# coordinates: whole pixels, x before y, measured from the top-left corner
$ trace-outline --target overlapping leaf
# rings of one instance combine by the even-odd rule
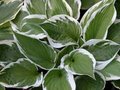
[[[112,41],[108,40],[94,39],[87,41],[86,43],[81,46],[86,49],[93,54],[97,61],[105,61],[111,59],[116,53],[117,52],[119,51],[120,47],[120,45]]]
[[[72,9],[73,15],[74,18],[78,19],[80,16],[80,14],[81,2],[80,0],[66,0],[68,4],[69,4]]]
[[[46,74],[43,85],[43,90],[75,90],[76,86],[75,88],[75,82],[72,74],[67,73],[64,69],[54,69],[50,71]]]
[[[75,46],[71,45],[69,46],[68,46],[62,49],[58,54],[56,60],[56,66],[59,66],[61,62],[61,60],[64,55],[68,54],[72,51],[73,51]]]
[[[33,15],[29,15],[25,17],[22,21],[22,25],[20,31],[20,32],[25,33],[25,34],[38,39],[42,39],[42,38],[46,37],[46,36],[43,31],[41,27],[38,25],[43,22],[47,19],[46,15],[39,15],[35,14]]]
[[[73,15],[72,10],[68,3],[67,4],[66,0],[47,0],[47,8],[45,9],[47,9],[46,13],[48,17],[49,18],[55,15],[61,14],[65,14],[71,16]]]
[[[86,0],[81,0],[82,4],[82,9],[88,9],[93,5],[99,1],[101,0],[88,0],[90,1]]]
[[[106,80],[116,80],[120,79],[120,71],[119,73],[120,67],[120,57],[118,57],[116,58],[102,70],[100,72],[105,76]]]
[[[43,25],[42,23],[41,26],[45,31],[48,35],[47,37],[48,37],[49,42],[52,46],[56,48],[60,48],[65,46],[73,44],[77,44],[78,41],[81,33],[81,28],[78,22],[79,21],[77,21],[73,18],[69,16],[65,15],[57,15],[55,16],[54,16],[44,22],[43,21]]]
[[[31,63],[26,59],[19,59],[18,61],[10,64],[4,68],[0,71],[0,84],[1,84],[6,87],[14,87],[23,88],[27,88],[32,86],[36,86],[35,87],[40,85],[43,78],[42,79],[42,74],[38,72],[37,73],[37,69],[35,65]]]
[[[21,8],[21,7],[23,3],[22,4],[22,0],[15,0],[15,1],[7,3],[8,4],[2,3],[0,5],[0,25],[1,25],[15,18],[15,17]],[[4,13],[3,14],[3,12],[4,12]]]
[[[14,20],[11,21],[17,25],[17,27],[21,28],[22,24],[22,21],[25,16],[29,15],[29,13],[25,10],[23,9],[25,9],[25,5],[21,7],[21,9]]]
[[[12,31],[11,26],[10,28],[10,23],[6,23],[0,26],[0,41],[3,40],[13,40]]]
[[[115,42],[120,44],[120,22],[116,22],[118,23],[114,23],[110,28],[108,32],[108,37],[107,38]]]
[[[14,36],[17,41],[19,47],[22,53],[34,63],[40,67],[46,69],[51,69],[54,65],[55,61],[56,53],[50,46],[43,42],[34,38],[29,37],[20,33],[21,32],[14,31]]]
[[[30,0],[28,3],[26,0],[27,4],[27,10],[28,10],[30,14],[42,14],[46,15],[46,9],[45,4],[46,6],[46,0]]]
[[[0,44],[0,64],[1,64],[5,65],[10,63],[13,62],[17,61],[19,58],[23,58],[24,57],[19,51],[15,43],[11,43],[11,45],[4,44]]]
[[[68,54],[63,57],[62,60],[61,67],[64,67],[65,69],[73,74],[80,75],[87,75],[93,78],[94,78],[94,71],[96,63],[96,62],[92,54],[91,54],[87,51],[83,49],[78,49],[74,50]]]
[[[77,89],[75,90],[104,90],[105,85],[105,81],[103,76],[98,76],[100,75],[96,74],[95,75],[96,80],[93,79],[87,76],[78,76],[76,79],[76,87]]]
[[[90,8],[85,14],[81,20],[81,24],[83,32],[83,36],[85,40],[96,39],[105,39],[107,35],[108,29],[110,26],[114,21],[116,17],[116,11],[114,5],[114,0],[103,0],[99,2]]]
[[[120,49],[120,45],[112,41],[108,40],[101,40],[97,39],[94,39],[90,40],[84,44],[83,45],[82,47],[86,49],[91,53],[92,53],[97,61],[97,63],[98,63],[96,68],[98,69],[102,69],[109,63],[114,59]]]

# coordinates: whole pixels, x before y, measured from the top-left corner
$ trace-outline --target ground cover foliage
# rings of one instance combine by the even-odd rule
[[[120,0],[88,0],[72,0],[0,0],[0,90],[5,90],[5,88],[14,88],[32,90],[104,90],[108,82],[112,84],[116,88],[120,89],[120,27]],[[85,13],[81,12],[85,10]]]

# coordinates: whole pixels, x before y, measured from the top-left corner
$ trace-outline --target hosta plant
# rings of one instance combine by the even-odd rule
[[[120,35],[120,26],[119,13],[120,9],[119,4],[120,4],[119,0],[80,0],[20,0],[1,0],[0,3],[0,90],[5,90],[5,88],[18,88],[30,90],[104,90],[107,82],[112,83],[116,88],[120,88]],[[88,9],[83,16],[82,9]]]

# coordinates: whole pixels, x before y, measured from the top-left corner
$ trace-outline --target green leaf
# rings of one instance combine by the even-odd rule
[[[8,65],[0,71],[0,84],[6,87],[14,87],[23,88],[27,88],[32,86],[36,87],[40,85],[43,78],[42,74],[37,71],[37,67],[33,64],[31,63],[26,59],[20,59],[16,62],[12,63]]]
[[[89,52],[93,54],[97,61],[105,61],[110,59],[119,51],[120,47],[120,45],[112,41],[108,40],[94,39],[92,39],[88,41],[83,44],[82,47],[83,48],[87,49]]]
[[[120,79],[120,57],[118,57],[116,58],[102,70],[100,70],[100,71],[105,77],[107,81],[110,80],[116,80]]]
[[[108,37],[107,38],[115,42],[120,44],[120,22],[116,23],[114,23],[109,29],[108,33]]]
[[[83,48],[87,50],[91,53],[92,53],[95,58],[97,61],[97,65],[96,69],[102,69],[109,63],[114,59],[120,49],[120,45],[112,41],[108,40],[94,39],[87,41],[86,43],[82,45],[82,49]]]
[[[21,10],[19,12],[14,20],[11,21],[17,25],[17,27],[21,28],[19,27],[21,27],[23,18],[27,16],[28,14],[28,12],[24,10],[25,6],[22,6]]]
[[[67,46],[60,51],[57,56],[56,61],[56,66],[59,66],[61,62],[62,57],[67,54],[69,54],[73,49],[74,51],[74,47],[76,46],[74,46],[70,45],[72,46]]]
[[[74,44],[77,44],[78,41],[81,33],[81,26],[80,26],[78,21],[71,17],[66,15],[57,15],[55,16],[54,16],[42,23],[41,26],[45,31],[48,35],[47,38],[48,36],[48,40],[51,45],[52,46],[56,48],[60,48],[66,46]]]
[[[0,90],[5,90],[5,88],[4,87],[0,85]]]
[[[25,34],[38,39],[42,39],[42,38],[46,37],[46,36],[43,31],[39,24],[43,22],[47,19],[46,15],[38,15],[34,14],[36,15],[30,15],[26,16],[22,21],[22,24],[20,32],[26,33]]]
[[[46,15],[34,14],[30,15],[29,15],[25,17],[22,21],[23,26],[25,23],[30,24],[38,24],[42,23],[47,19]]]
[[[95,74],[95,76],[96,80],[93,79],[87,76],[78,76],[76,79],[76,85],[77,89],[75,90],[104,90],[105,84],[105,82],[104,77],[101,76],[97,74]]]
[[[120,19],[120,0],[116,0],[115,5],[117,12],[117,18]]]
[[[83,37],[85,40],[94,39],[106,39],[107,34],[108,30],[108,29],[110,26],[114,21],[116,17],[116,11],[114,5],[114,0],[103,0],[101,1],[90,8],[85,14],[82,18],[80,23],[82,27],[83,33]]]
[[[43,88],[43,90],[75,90],[75,84],[74,79],[72,74],[68,73],[63,69],[54,69],[50,71],[46,74],[46,75],[44,79]]]
[[[73,15],[74,18],[79,19],[80,15],[80,13],[81,1],[79,0],[66,0],[68,4],[69,4],[72,9]]]
[[[71,16],[73,15],[72,10],[68,3],[64,0],[47,0],[47,7],[46,11],[47,9],[46,13],[48,17],[49,18],[55,15],[61,14],[65,14]]]
[[[2,12],[0,15],[0,25],[1,25],[15,18],[17,14],[20,10],[23,3],[22,4],[22,0],[15,0],[15,1],[7,3],[8,4],[2,3],[4,4],[0,4],[0,12]]]
[[[113,84],[115,88],[120,89],[120,80],[114,80],[116,81],[112,81],[112,85]]]
[[[101,0],[88,0],[90,1],[86,0],[81,0],[82,4],[82,9],[87,9],[91,7],[93,5],[99,1]]]
[[[29,37],[20,33],[21,32],[14,31],[14,35],[15,39],[17,39],[18,46],[23,54],[28,58],[34,63],[40,67],[44,69],[49,69],[53,68],[53,67],[55,63],[56,52],[49,46],[45,43],[41,41],[34,38]]]
[[[10,24],[11,23],[6,23],[0,26],[0,41],[3,40],[13,40],[12,31]]]
[[[10,45],[4,44],[0,44],[0,64],[1,64],[5,65],[10,63],[13,62],[17,61],[19,58],[23,58],[24,57],[20,52],[17,47],[15,43],[11,43]]]
[[[68,54],[64,56],[61,60],[61,67],[64,67],[67,71],[73,73],[71,74],[80,75],[87,75],[93,78],[94,78],[94,73],[96,62],[92,54],[87,51],[84,49],[77,49],[75,50],[74,50]]]
[[[29,2],[27,4],[27,9],[30,14],[42,14],[46,15],[46,0],[29,0]]]

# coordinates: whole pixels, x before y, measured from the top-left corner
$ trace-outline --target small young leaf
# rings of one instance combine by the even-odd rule
[[[34,63],[40,67],[45,69],[49,69],[53,68],[53,67],[55,63],[56,52],[48,45],[45,43],[44,43],[41,41],[34,38],[32,38],[22,34],[19,32],[14,31],[14,38],[17,40],[18,46],[22,53]]]
[[[65,69],[73,74],[82,75],[87,75],[93,78],[94,78],[94,71],[96,63],[96,62],[92,54],[87,51],[83,49],[77,49],[75,50],[74,50],[68,54],[64,56],[61,60],[61,67],[64,67]]]
[[[108,33],[108,37],[107,38],[115,42],[120,44],[120,22],[116,23],[114,23],[109,29]]]
[[[101,1],[90,8],[85,14],[82,18],[80,23],[82,27],[83,32],[83,36],[86,41],[92,39],[106,39],[107,35],[108,29],[110,26],[114,21],[116,17],[116,11],[114,5],[114,0],[103,0]]]
[[[5,3],[1,4],[0,5],[0,13],[1,11],[0,16],[0,25],[1,25],[15,18],[17,14],[20,10],[23,3],[22,4],[22,0],[15,0],[12,2],[10,2],[6,4]]]
[[[78,41],[81,33],[81,26],[80,26],[78,21],[71,17],[66,15],[58,15],[54,16],[42,23],[41,26],[45,31],[48,35],[48,38],[49,42],[51,45],[52,46],[56,48],[60,48],[66,46],[74,44],[77,44]]]
[[[43,90],[75,90],[76,86],[75,88],[75,82],[72,74],[68,73],[63,69],[54,69],[50,71],[46,74],[46,75],[44,79],[43,88]]]
[[[0,84],[6,87],[14,87],[23,88],[27,88],[32,86],[36,87],[40,85],[43,78],[42,74],[41,74],[37,71],[37,67],[33,64],[28,61],[29,60],[22,58],[24,59],[20,59],[16,62],[12,63],[8,65],[0,71]]]
[[[119,57],[115,59],[110,63],[102,70],[100,72],[104,75],[106,80],[116,80],[120,79],[120,57]]]
[[[46,15],[46,0],[28,0],[31,2],[27,2],[27,9],[30,14],[42,14]]]
[[[95,74],[96,81],[95,79],[94,81],[94,79],[87,76],[80,76],[76,77],[76,87],[77,89],[75,90],[104,90],[105,85],[105,81],[103,77],[97,74]]]
[[[46,11],[48,18],[49,18],[55,15],[61,14],[65,14],[71,16],[72,16],[72,10],[68,3],[67,4],[66,0],[47,0],[47,11]]]
[[[80,13],[81,1],[79,0],[66,0],[68,4],[69,4],[72,9],[73,15],[74,18],[79,19],[80,15]]]

